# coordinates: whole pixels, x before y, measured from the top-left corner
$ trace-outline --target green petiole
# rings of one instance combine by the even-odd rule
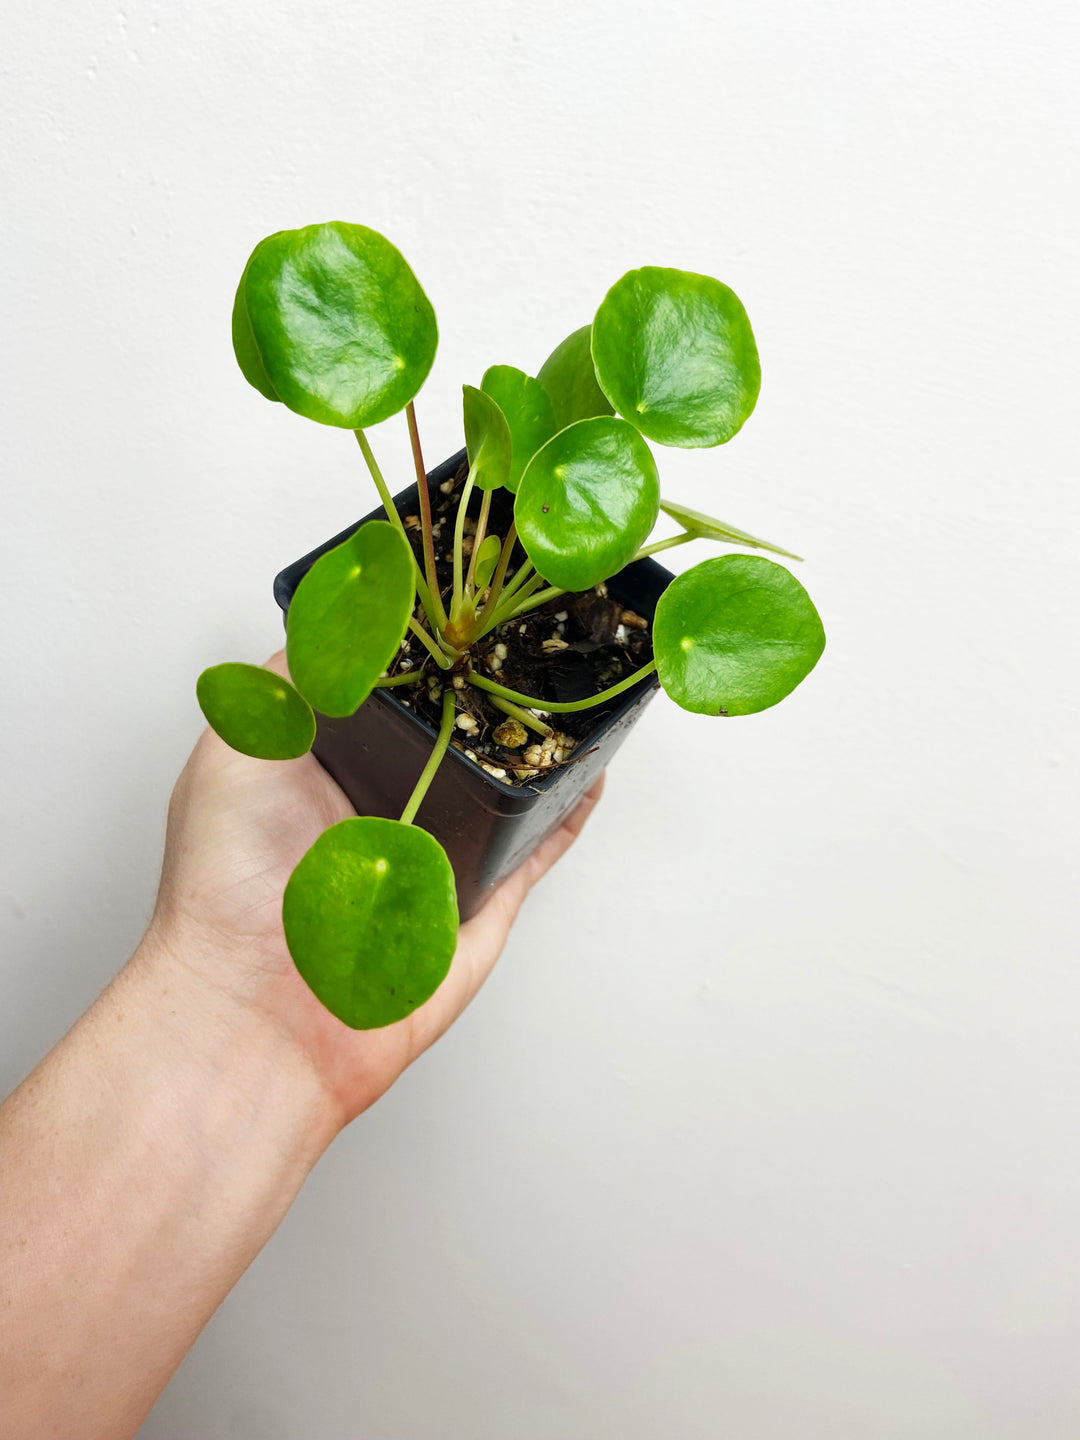
[[[517,595],[525,583],[532,578],[536,578],[532,563],[526,560],[515,573],[512,580],[505,584],[497,608],[502,609],[513,596]]]
[[[483,495],[481,509],[473,539],[473,544],[465,584],[464,593],[466,598],[472,599],[475,572],[478,555],[486,535],[492,496],[492,490],[484,490]]]
[[[526,597],[505,618],[509,620],[515,619],[529,612],[566,593],[566,590],[553,586],[531,593],[531,586],[525,587]]]
[[[489,591],[488,601],[468,629],[465,644],[469,645],[492,628],[493,618],[496,613],[503,590],[506,572],[517,537],[516,525],[512,522],[507,533]]]
[[[489,697],[491,704],[501,711],[525,726],[546,737],[553,733],[552,728],[528,710],[498,695],[492,694]]]
[[[406,408],[407,421],[417,480],[425,565],[426,578],[435,613],[429,614],[435,628],[440,631],[447,624],[447,617],[438,588],[430,496],[416,419],[414,402],[410,401]]]
[[[394,676],[383,677],[375,681],[375,688],[391,688],[416,683],[423,678],[421,669],[402,673]]]
[[[354,433],[377,489],[388,519],[400,532],[409,544],[411,554],[412,546],[400,516],[363,430],[358,428]],[[426,614],[430,623],[436,612],[432,596],[419,564],[413,555],[413,561],[416,578],[416,588]]]
[[[449,746],[455,715],[455,693],[452,687],[448,687],[443,691],[441,723],[436,743],[413,792],[400,817],[401,824],[411,824],[428,790],[436,772]]]
[[[475,673],[470,673],[465,677],[468,683],[503,699],[518,705],[551,713],[570,713],[592,708],[605,703],[631,688],[656,670],[656,661],[652,660],[628,677],[593,697],[577,702],[553,702],[521,694]]]
[[[442,669],[447,670],[451,668],[454,662],[442,651],[434,639],[423,628],[416,619],[411,617],[409,621],[409,629],[421,642]]]
[[[677,535],[660,541],[655,542],[640,549],[632,558],[631,563],[699,538],[698,533],[691,531],[684,531]]]
[[[453,568],[454,578],[450,613],[453,620],[459,621],[464,602],[463,557],[464,523],[475,477],[475,467],[470,467],[458,504],[455,526],[453,549]]]

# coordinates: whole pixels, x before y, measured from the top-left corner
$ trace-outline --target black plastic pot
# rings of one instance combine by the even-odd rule
[[[620,696],[576,748],[574,761],[521,787],[497,780],[451,746],[419,809],[416,821],[445,847],[455,871],[461,916],[464,920],[477,911],[493,887],[510,873],[563,821],[611,758],[659,686],[653,674]],[[318,715],[314,753],[360,814],[397,818],[403,810],[436,740],[436,730],[399,701],[393,689],[376,689],[355,714],[341,719]],[[659,597],[673,577],[665,568],[649,558],[633,563],[607,582],[608,590],[619,602],[651,620]],[[315,560],[350,536],[362,523],[386,517],[382,507],[280,572],[274,583],[275,599],[286,614],[298,584]],[[427,475],[430,491],[457,474],[466,455],[463,450]],[[395,497],[395,505],[402,516],[418,510],[418,491],[415,485]]]

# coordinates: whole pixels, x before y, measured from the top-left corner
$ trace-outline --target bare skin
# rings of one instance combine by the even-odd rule
[[[0,1405],[11,1440],[123,1440],[135,1432],[201,1330],[279,1223],[313,1165],[343,1127],[377,1100],[465,1009],[494,965],[527,892],[572,843],[600,795],[599,782],[574,813],[461,930],[451,972],[436,994],[410,1017],[382,1030],[354,1033],[326,1012],[295,972],[281,933],[280,900],[290,871],[323,828],[353,813],[344,795],[310,755],[290,762],[261,762],[237,754],[208,732],[201,737],[172,794],[160,892],[148,934],[113,983],[0,1109],[3,1165],[0,1171],[0,1279],[3,1306]],[[267,663],[283,672],[281,654]]]

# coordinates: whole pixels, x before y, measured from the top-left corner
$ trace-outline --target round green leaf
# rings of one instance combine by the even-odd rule
[[[477,556],[475,571],[475,578],[477,589],[482,590],[488,586],[494,574],[500,555],[502,547],[502,540],[496,535],[487,535],[481,544]]]
[[[225,663],[206,669],[197,680],[197,699],[203,714],[214,731],[233,749],[256,758],[275,760],[298,758],[310,749],[315,736],[315,718],[310,706],[289,682],[271,670],[243,663]]]
[[[401,410],[419,391],[432,365],[438,340],[434,311],[409,266],[395,247],[378,233],[360,225],[331,222],[273,234],[260,242],[249,259],[238,288],[233,312],[233,340],[236,357],[247,380],[269,398],[283,401],[291,410],[322,423],[354,429],[376,424]]]
[[[735,293],[716,279],[674,269],[646,267],[628,273],[611,288],[598,310],[592,328],[592,355],[601,387],[616,409],[647,437],[665,445],[693,448],[714,446],[730,440],[753,411],[760,388],[760,366],[754,337],[744,308]]]
[[[496,401],[481,390],[469,385],[463,385],[463,412],[466,447],[475,485],[482,490],[493,490],[506,484],[510,473],[512,454],[512,439],[507,421]]]
[[[759,538],[696,510],[661,498],[660,508],[679,523],[689,533],[698,537],[735,545],[767,550],[798,561],[802,558],[772,543]]]
[[[677,576],[661,596],[655,612],[653,638],[659,680],[665,691],[685,710],[712,715],[743,715],[763,710],[781,701],[810,673],[824,649],[825,637],[818,613],[804,588],[784,567],[760,557],[729,555],[708,560]]]
[[[550,584],[566,590],[585,590],[614,574],[629,562],[653,527],[659,511],[659,484],[655,462],[649,449],[634,428],[618,417],[600,417],[576,422],[554,436],[532,459],[521,481],[515,504],[515,518],[519,536],[531,562]]]
[[[591,325],[585,325],[566,338],[552,353],[541,368],[537,377],[551,401],[557,427],[561,429],[579,420],[613,414],[613,407],[598,384],[591,351]]]
[[[415,573],[412,551],[401,533],[387,521],[372,521],[362,526],[350,538],[318,559],[301,581],[290,604],[287,620],[287,660],[295,685],[317,711],[334,718],[352,714],[365,699],[398,650],[406,630],[415,600]]]
[[[506,488],[516,493],[523,472],[532,457],[557,430],[551,401],[542,385],[513,366],[498,365],[488,368],[482,380],[481,389],[497,403],[509,428],[512,444],[512,455],[509,475],[505,483]]]
[[[232,337],[234,352],[241,370],[248,382],[270,400],[281,403],[281,399],[269,377],[255,338],[244,294],[247,273],[246,269],[235,296],[232,318]]]
[[[407,1016],[434,993],[448,972],[456,946],[458,914],[453,871],[443,848],[424,830],[392,820],[358,816],[334,824],[319,837],[296,866],[283,894],[283,924],[288,947],[299,973],[324,1006],[353,1030],[387,1026]]]

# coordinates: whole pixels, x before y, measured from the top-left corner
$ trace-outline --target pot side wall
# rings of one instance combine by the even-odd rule
[[[497,884],[517,868],[571,812],[612,757],[659,687],[652,675],[621,696],[597,727],[580,741],[573,761],[525,786],[516,787],[497,780],[451,746],[418,811],[416,821],[444,845],[454,870],[462,920],[474,915]],[[314,754],[342,789],[358,813],[396,819],[400,815],[431,752],[437,732],[387,690],[376,690],[353,715],[339,719],[318,715]],[[607,582],[609,591],[619,602],[652,620],[657,601],[674,576],[649,557],[633,563]],[[284,570],[275,578],[274,594],[286,617],[293,593],[314,561],[370,520],[386,518],[382,507]],[[458,471],[465,452],[459,452],[427,475],[429,489],[435,489]],[[414,485],[393,498],[400,515],[415,512],[419,489]]]

